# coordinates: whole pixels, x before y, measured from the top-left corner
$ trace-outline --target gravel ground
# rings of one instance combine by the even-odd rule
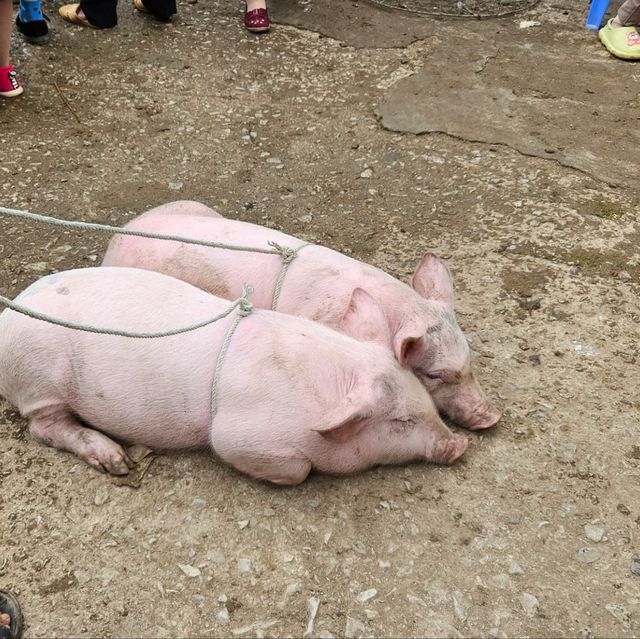
[[[616,186],[598,174],[491,139],[439,132],[420,135],[388,130],[375,114],[404,80],[419,73],[427,90],[433,65],[442,89],[444,58],[454,79],[465,59],[464,51],[434,60],[439,44],[459,31],[463,44],[494,31],[498,46],[508,46],[511,75],[525,84],[538,54],[564,55],[578,39],[582,52],[622,80],[601,93],[603,108],[623,104],[615,126],[636,139],[638,78],[632,65],[615,62],[581,26],[581,11],[548,2],[531,12],[494,22],[439,22],[385,11],[361,2],[336,5],[334,18],[321,2],[284,2],[273,9],[280,22],[263,38],[243,31],[239,4],[200,1],[182,4],[173,25],[160,25],[121,3],[119,28],[103,33],[63,25],[51,3],[52,39],[46,47],[32,48],[14,38],[13,57],[27,85],[24,98],[0,103],[0,204],[65,218],[120,224],[152,206],[175,199],[197,199],[232,217],[264,224],[335,248],[407,279],[427,249],[447,258],[456,281],[458,318],[473,347],[476,375],[505,416],[494,432],[473,434],[465,457],[449,469],[422,464],[378,469],[348,478],[313,475],[300,488],[278,488],[243,477],[204,451],[157,456],[125,485],[29,438],[26,422],[5,402],[0,402],[0,586],[20,593],[29,637],[239,637],[492,636],[635,637],[640,635],[640,470],[638,341],[640,265],[637,185],[618,170]],[[47,272],[99,263],[107,238],[0,218],[0,292],[12,296]],[[554,102],[568,104],[563,87],[575,87],[580,60],[567,55],[558,63],[546,114],[545,142],[554,140]],[[593,130],[582,109],[575,123],[575,148],[592,147]],[[602,166],[626,163],[626,155],[607,143],[599,157]],[[525,18],[542,26],[521,30]],[[515,47],[524,38],[538,47]]]

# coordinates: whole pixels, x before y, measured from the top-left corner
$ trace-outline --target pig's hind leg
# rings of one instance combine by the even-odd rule
[[[34,436],[50,446],[71,452],[75,454],[96,469],[114,475],[123,475],[128,473],[130,468],[134,465],[121,446],[103,434],[85,426],[63,405],[57,405],[39,409],[30,414],[30,431]]]

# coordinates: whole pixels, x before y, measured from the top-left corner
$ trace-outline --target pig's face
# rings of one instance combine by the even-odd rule
[[[494,426],[502,415],[490,406],[471,370],[469,349],[466,339],[458,325],[453,310],[454,295],[451,276],[445,264],[434,255],[426,254],[413,277],[413,287],[425,300],[422,310],[419,305],[406,318],[394,336],[393,345],[398,361],[404,366],[411,368],[430,393],[439,411],[445,414],[455,422],[469,429],[482,429]]]
[[[377,349],[369,359],[371,367],[349,372],[352,387],[348,394],[337,402],[336,406],[327,412],[324,425],[314,430],[333,442],[347,445],[357,437],[359,444],[352,448],[350,463],[354,468],[374,464],[388,464],[404,462],[413,459],[425,459],[437,463],[450,464],[462,455],[467,447],[468,441],[465,437],[451,433],[439,416],[433,401],[422,384],[409,370],[401,368],[387,349]],[[369,458],[365,465],[362,460],[363,456]]]

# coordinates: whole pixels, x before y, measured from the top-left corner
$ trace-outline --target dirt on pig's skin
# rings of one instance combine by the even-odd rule
[[[100,32],[65,25],[46,1],[53,36],[47,47],[29,48],[14,34],[12,57],[25,82],[25,96],[0,104],[0,204],[56,216],[120,225],[146,209],[173,199],[198,199],[228,216],[272,226],[370,262],[405,280],[428,249],[446,258],[456,281],[458,318],[472,345],[476,377],[505,415],[494,432],[474,433],[464,458],[450,469],[422,464],[380,469],[346,478],[313,475],[300,487],[284,489],[257,482],[224,466],[207,450],[158,456],[137,488],[118,485],[68,454],[39,445],[25,433],[26,423],[5,403],[0,403],[0,587],[19,593],[28,637],[303,636],[389,636],[513,636],[632,637],[640,635],[640,578],[630,568],[640,554],[638,292],[640,262],[636,183],[616,186],[563,160],[522,154],[514,147],[437,133],[418,136],[384,129],[375,109],[403,77],[432,68],[434,50],[455,30],[464,43],[493,32],[498,52],[474,68],[478,78],[498,64],[506,46],[520,85],[543,56],[556,56],[558,80],[545,97],[519,89],[533,107],[547,109],[545,138],[553,137],[554,107],[576,104],[587,82],[578,65],[589,59],[611,82],[601,96],[601,115],[639,94],[631,66],[616,62],[581,25],[581,9],[542,5],[532,12],[493,22],[421,22],[414,38],[395,39],[396,15],[361,2],[347,8],[361,18],[348,30],[321,19],[320,2],[297,7],[309,25],[306,29],[277,24],[268,36],[257,38],[242,30],[238,5],[220,2],[184,3],[174,25],[160,25],[121,3],[118,29]],[[109,238],[0,218],[0,293],[12,296],[46,272],[97,264]],[[637,109],[619,108],[617,132],[635,136]],[[574,118],[575,151],[594,140],[582,118]],[[622,166],[626,160],[609,154],[600,157],[602,167]],[[366,39],[367,28],[388,36],[388,42]],[[446,61],[453,76],[464,63],[463,57]],[[520,29],[520,20],[538,21],[543,26]]]

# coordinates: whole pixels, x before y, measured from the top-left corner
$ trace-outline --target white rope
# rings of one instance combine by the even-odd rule
[[[159,332],[148,333],[144,332],[135,332],[94,326],[76,323],[59,318],[27,308],[5,297],[0,296],[0,304],[4,305],[14,311],[32,318],[71,329],[86,332],[141,339],[152,339],[172,336],[193,331],[213,323],[229,315],[237,307],[241,308],[239,317],[243,317],[251,312],[252,307],[248,300],[248,296],[254,291],[250,285],[244,284],[243,289],[243,294],[227,309],[222,313],[214,317],[192,325],[180,328]]]
[[[218,410],[218,399],[220,380],[220,374],[225,356],[230,342],[240,321],[252,312],[252,305],[245,299],[243,304],[239,304],[239,311],[233,322],[229,327],[227,331],[219,352],[214,372],[211,397],[211,419],[214,419]],[[252,292],[251,286],[248,286],[248,293]]]
[[[36,214],[29,212],[0,206],[0,214],[12,216],[64,227],[104,232],[115,235],[125,235],[145,237],[155,239],[181,242],[181,243],[201,245],[206,247],[267,254],[278,254],[284,256],[282,251],[290,251],[287,247],[264,249],[239,245],[233,245],[179,236],[168,235],[113,226],[102,224],[71,221]]]

